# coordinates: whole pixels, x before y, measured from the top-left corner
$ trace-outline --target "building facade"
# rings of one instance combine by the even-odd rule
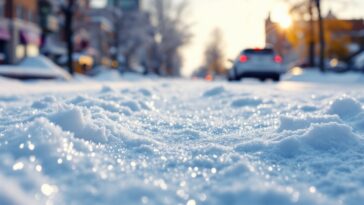
[[[8,43],[10,40],[9,22],[5,15],[6,9],[6,4],[5,0],[0,0],[0,64],[2,64],[8,61],[8,54],[7,56],[8,48]]]
[[[26,56],[34,56],[39,54],[40,36],[40,29],[38,26],[38,0],[0,0],[1,17],[0,18],[0,57],[1,63],[5,63],[14,64],[18,62]]]

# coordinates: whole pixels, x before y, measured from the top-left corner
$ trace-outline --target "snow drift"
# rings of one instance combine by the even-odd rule
[[[130,84],[97,84],[81,91],[63,92],[50,91],[46,94],[28,93],[0,96],[0,204],[114,204],[118,201],[122,204],[208,204],[291,205],[295,204],[308,205],[336,204],[351,205],[361,204],[364,198],[364,152],[363,92],[360,86],[349,90],[311,87],[298,94],[295,90],[282,92],[280,85],[209,83],[175,80],[145,81],[140,80]],[[89,86],[88,82],[81,82],[72,86]],[[52,87],[65,87],[60,82]],[[45,84],[35,83],[27,86],[40,86]]]

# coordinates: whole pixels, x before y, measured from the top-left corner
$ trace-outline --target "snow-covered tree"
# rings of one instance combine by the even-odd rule
[[[212,31],[211,36],[210,42],[208,44],[205,51],[205,66],[204,66],[209,72],[220,75],[225,73],[226,72],[225,63],[224,44],[222,31],[217,28]]]
[[[147,72],[149,69],[150,60],[151,56],[149,51],[153,45],[154,41],[154,30],[151,24],[149,14],[144,11],[134,11],[136,12],[125,13],[122,17],[119,23],[119,29],[118,33],[119,35],[119,39],[118,43],[119,51],[124,57],[124,65],[125,69],[129,70],[133,70],[142,68],[141,72]]]
[[[188,1],[184,0],[179,1],[163,0],[150,0],[150,6],[153,17],[155,29],[156,50],[158,53],[160,66],[159,67],[159,73],[163,75],[170,75],[175,76],[180,75],[180,70],[182,66],[182,57],[180,53],[180,48],[185,45],[189,42],[192,36],[190,29],[191,25],[186,22],[186,17],[188,5]]]

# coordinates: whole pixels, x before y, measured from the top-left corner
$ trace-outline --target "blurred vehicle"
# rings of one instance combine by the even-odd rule
[[[195,79],[203,79],[207,81],[213,81],[215,79],[215,75],[210,71],[209,70],[204,68],[201,68],[199,69],[193,73],[192,78]]]
[[[334,58],[330,60],[325,63],[326,64],[326,68],[328,71],[339,72],[339,73],[341,72],[345,72],[349,70],[349,66],[345,62],[338,60],[340,59]]]
[[[78,53],[74,53],[76,54],[73,54],[73,62],[74,72],[78,73],[85,74],[91,71],[94,66],[94,60],[91,56],[83,54]],[[61,66],[66,67],[67,67],[67,63],[68,59],[67,60],[67,55],[65,55],[60,58],[59,58],[58,62]]]
[[[70,80],[72,77],[62,68],[55,64],[50,60],[46,57],[42,56],[35,57],[27,57],[17,65],[0,65],[0,76],[24,80],[39,79],[55,79]]]
[[[247,49],[241,52],[239,56],[233,61],[233,66],[230,70],[228,74],[228,81],[238,81],[244,78],[256,78],[264,82],[267,79],[271,79],[274,81],[279,81],[281,74],[285,73],[285,68],[283,65],[283,58],[275,53],[273,49],[268,48],[262,49]]]
[[[354,57],[352,61],[353,65],[353,69],[356,70],[360,71],[364,71],[364,51],[360,53]]]

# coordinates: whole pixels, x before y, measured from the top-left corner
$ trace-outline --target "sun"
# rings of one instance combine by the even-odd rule
[[[281,28],[283,29],[287,29],[292,26],[293,23],[292,18],[289,13],[289,10],[287,6],[286,5],[278,4],[273,10],[272,17],[273,15],[273,20],[278,23]]]
[[[292,20],[290,16],[289,15],[285,16],[282,15],[281,19],[279,21],[278,19],[278,24],[279,24],[281,28],[286,29],[290,28],[292,25]]]

